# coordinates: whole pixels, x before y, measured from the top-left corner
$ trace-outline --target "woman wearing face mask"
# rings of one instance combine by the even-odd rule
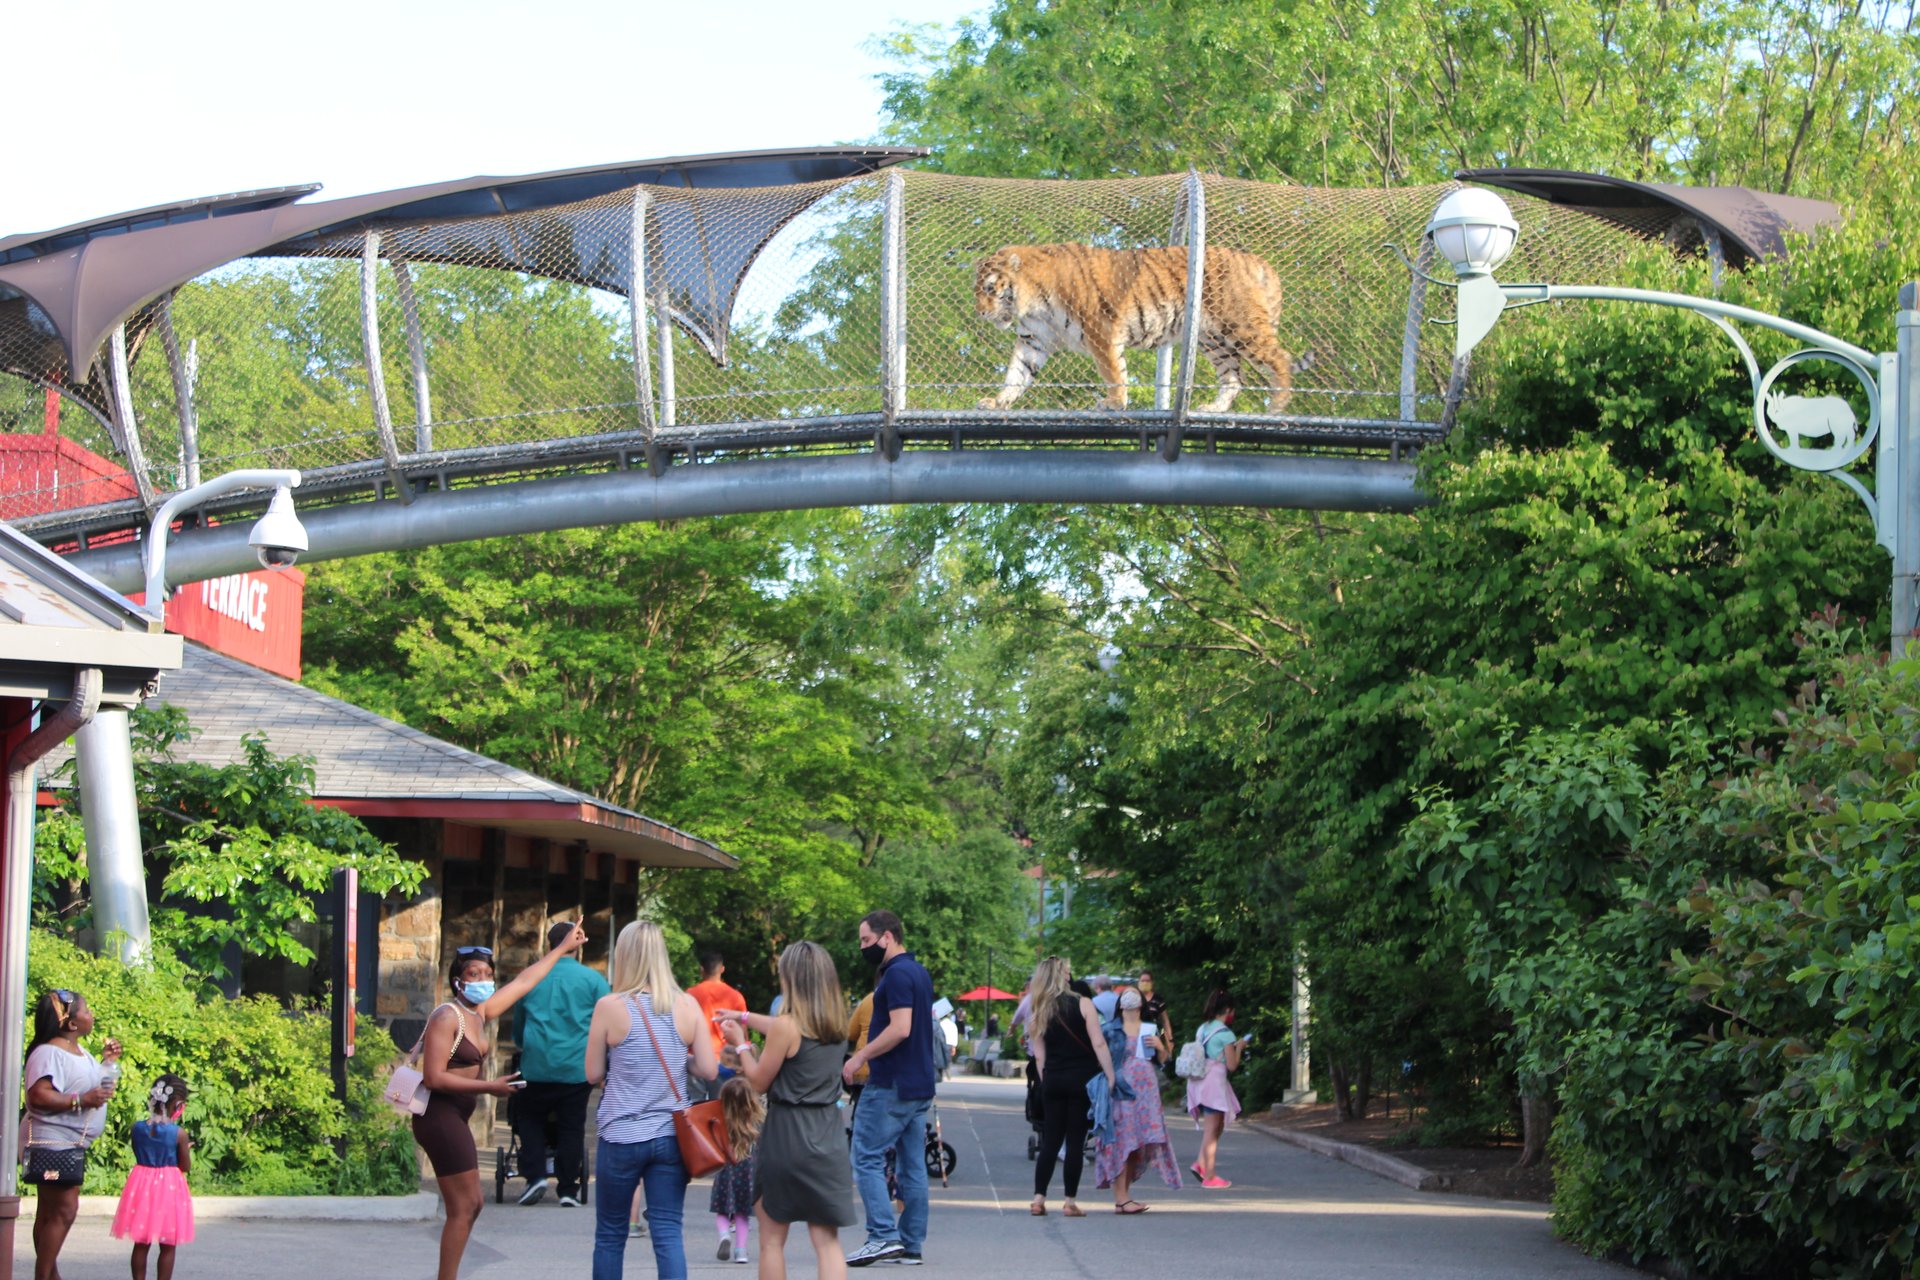
[[[1235,1015],[1234,1001],[1226,990],[1215,990],[1205,1005],[1205,1020],[1194,1038],[1202,1044],[1207,1062],[1205,1073],[1197,1080],[1188,1080],[1186,1107],[1203,1128],[1200,1158],[1191,1168],[1207,1189],[1225,1189],[1233,1184],[1215,1173],[1216,1151],[1226,1123],[1238,1115],[1241,1107],[1227,1077],[1240,1066],[1246,1040],[1234,1037],[1231,1028]]]
[[[488,1047],[484,1024],[506,1013],[546,977],[560,958],[582,947],[587,937],[579,925],[561,943],[503,987],[496,988],[492,950],[481,946],[457,947],[449,975],[453,999],[433,1010],[424,1033],[420,1070],[431,1095],[426,1112],[412,1119],[413,1134],[433,1167],[443,1200],[445,1217],[440,1246],[438,1280],[455,1280],[468,1238],[483,1203],[475,1143],[468,1123],[481,1095],[507,1096],[520,1086],[517,1073],[491,1080],[481,1078]]]

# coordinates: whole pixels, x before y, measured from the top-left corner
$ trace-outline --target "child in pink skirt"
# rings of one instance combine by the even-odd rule
[[[132,1141],[136,1162],[123,1189],[111,1229],[113,1237],[133,1240],[131,1263],[133,1277],[144,1280],[149,1246],[160,1245],[156,1280],[171,1280],[176,1246],[194,1240],[194,1223],[191,1197],[185,1177],[191,1163],[189,1135],[178,1125],[189,1093],[185,1080],[171,1073],[159,1077],[149,1093],[149,1117],[133,1125]]]

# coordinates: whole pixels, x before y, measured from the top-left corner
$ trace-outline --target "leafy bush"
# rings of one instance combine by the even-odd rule
[[[378,1072],[387,1064],[377,1052],[351,1061],[347,1107],[334,1098],[329,1070],[329,1021],[315,1011],[287,1010],[266,996],[226,1000],[164,948],[156,948],[150,966],[129,967],[112,958],[89,955],[58,935],[35,930],[29,947],[29,990],[34,993],[58,986],[82,992],[97,1015],[96,1045],[110,1035],[124,1045],[122,1086],[109,1105],[105,1133],[92,1149],[85,1192],[117,1194],[133,1161],[127,1135],[145,1111],[145,1096],[154,1077],[171,1070],[186,1079],[192,1091],[183,1122],[196,1143],[191,1182],[197,1192],[221,1194],[406,1194],[419,1187],[411,1136],[379,1098]],[[369,1019],[361,1027],[364,1044],[382,1044],[385,1033]]]

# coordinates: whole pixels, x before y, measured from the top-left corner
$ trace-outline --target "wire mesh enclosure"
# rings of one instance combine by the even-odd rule
[[[300,467],[311,495],[410,494],[416,485],[771,451],[1069,445],[1133,449],[1232,448],[1384,454],[1438,439],[1464,391],[1446,330],[1423,322],[1451,308],[1383,246],[1421,253],[1424,222],[1450,185],[1363,191],[1288,187],[1192,174],[1093,182],[970,179],[897,169],[850,179],[778,187],[705,189],[642,185],[579,201],[481,217],[408,221],[376,218],[272,246],[182,283],[132,314],[82,380],[72,377],[55,328],[29,298],[0,289],[0,429],[66,440],[72,454],[114,463],[14,468],[0,517],[43,528],[124,526],[166,493],[238,467]],[[1523,228],[1512,276],[1575,282],[1603,279],[1643,236],[1580,211],[1519,196],[1509,201]],[[983,261],[1026,246],[1020,302],[980,297]],[[1103,373],[1100,347],[1119,351]]]

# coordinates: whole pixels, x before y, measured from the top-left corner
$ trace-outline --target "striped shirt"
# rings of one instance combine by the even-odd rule
[[[687,1045],[679,1035],[671,1011],[654,1014],[649,994],[626,995],[630,1018],[629,1034],[621,1041],[608,1047],[607,1075],[596,1117],[600,1139],[625,1145],[650,1141],[673,1131],[672,1114],[687,1105]],[[660,1047],[657,1055],[642,1018],[649,1020]],[[662,1055],[673,1073],[672,1088],[662,1067]]]

